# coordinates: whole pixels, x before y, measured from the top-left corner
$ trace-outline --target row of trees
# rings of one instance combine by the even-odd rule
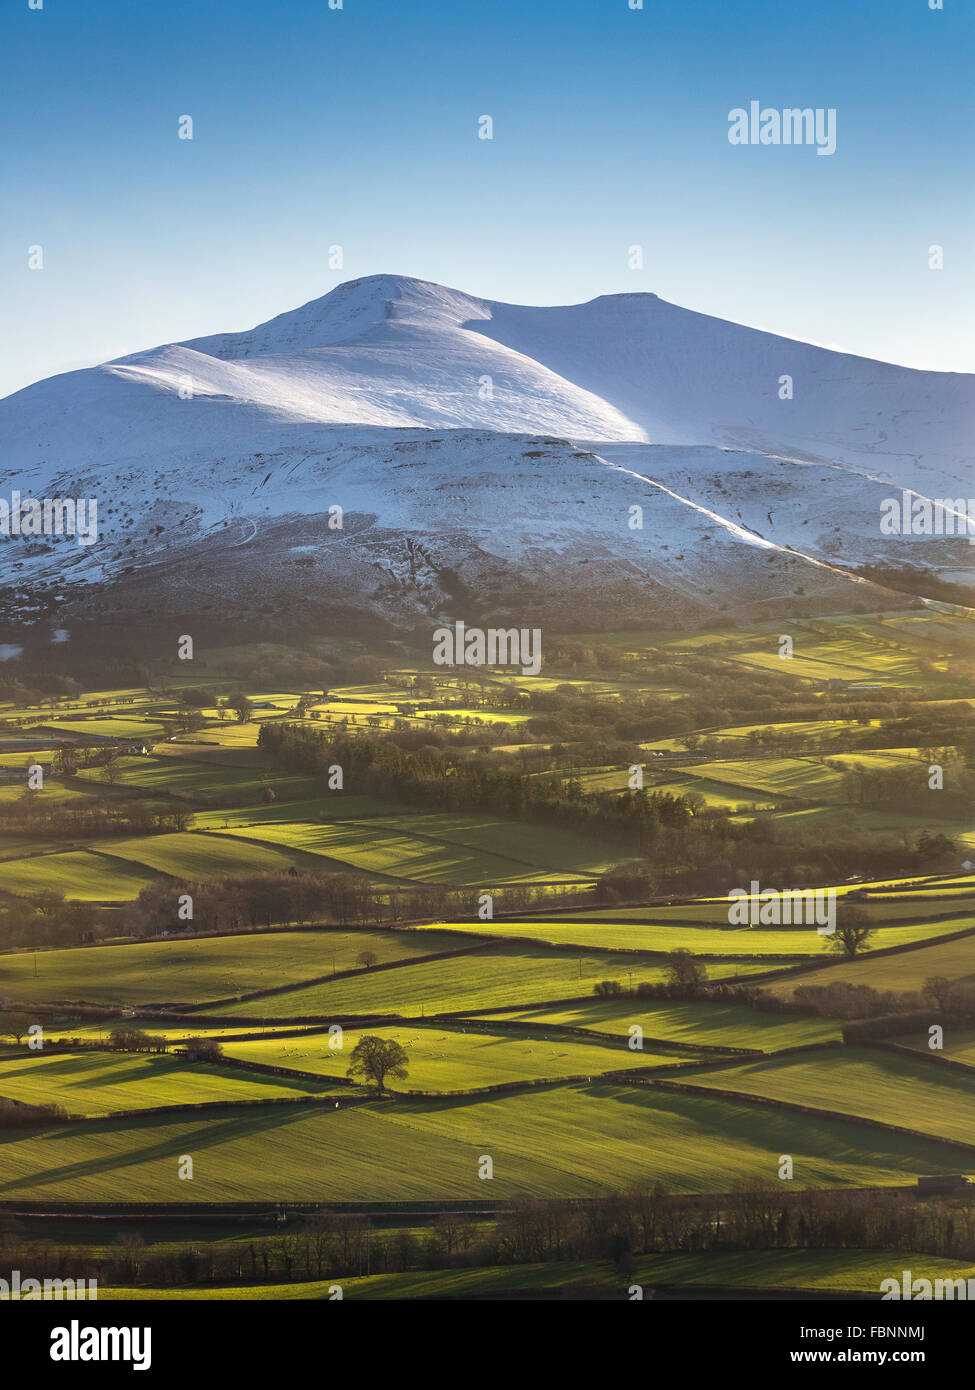
[[[927,832],[882,835],[844,826],[830,834],[818,826],[809,830],[760,815],[748,821],[733,821],[726,812],[703,807],[699,798],[646,788],[622,792],[585,792],[578,780],[556,781],[526,776],[508,765],[471,759],[454,749],[406,749],[393,740],[368,737],[341,740],[307,726],[275,722],[262,725],[258,743],[288,769],[325,777],[329,768],[342,767],[344,789],[448,812],[485,811],[530,822],[559,825],[612,841],[623,855],[640,856],[663,890],[693,893],[725,891],[729,884],[757,877],[766,887],[789,888],[812,882],[830,882],[854,872],[882,875],[945,867],[951,864],[955,846],[949,836]]]
[[[233,875],[216,879],[188,881],[158,880],[145,885],[134,902],[121,910],[119,917],[127,932],[138,936],[155,935],[181,930],[197,932],[232,931],[286,924],[304,925],[319,922],[344,923],[372,923],[386,915],[381,900],[365,880],[349,874],[313,875],[294,871]]]
[[[584,794],[578,781],[559,783],[526,778],[516,770],[486,768],[432,748],[411,753],[392,742],[374,738],[334,739],[327,734],[296,724],[266,723],[261,728],[257,744],[275,756],[283,767],[309,774],[325,775],[332,766],[342,767],[344,787],[390,800],[401,799],[447,811],[485,810],[517,818],[601,830],[636,851],[653,841],[659,829],[686,826],[694,814],[694,806],[686,797],[645,789],[621,797],[614,794]]]
[[[75,900],[67,902],[62,893],[52,890],[44,890],[27,898],[10,898],[0,908],[0,948],[67,946],[85,944],[108,932],[107,924],[103,925],[104,914],[92,904]],[[0,958],[0,994],[4,993],[4,961]]]
[[[644,1254],[779,1250],[886,1250],[970,1261],[975,1259],[975,1198],[920,1202],[903,1191],[848,1192],[808,1189],[791,1192],[787,1183],[753,1179],[740,1182],[730,1194],[695,1197],[669,1195],[661,1185],[641,1184],[594,1202],[517,1198],[495,1222],[484,1222],[460,1213],[444,1213],[423,1229],[376,1227],[368,1217],[326,1212],[291,1218],[282,1230],[245,1241],[167,1243],[162,1254],[147,1246],[137,1227],[118,1236],[113,1246],[98,1250],[28,1238],[18,1219],[0,1216],[0,1255],[5,1266],[21,1269],[22,1276],[96,1278],[107,1284],[195,1285],[319,1280],[416,1269],[509,1266],[539,1262],[552,1263],[552,1284],[560,1283],[559,1262],[596,1261],[619,1276],[623,1291],[633,1275],[635,1258]]]
[[[178,804],[163,811],[131,798],[111,805],[106,797],[101,804],[74,806],[39,800],[37,795],[25,787],[23,795],[15,801],[4,803],[0,821],[0,834],[35,837],[40,835],[61,840],[89,839],[126,835],[164,834],[187,829],[191,812]]]
[[[131,1025],[119,1024],[109,1032],[108,1045],[114,1050],[138,1053],[164,1053],[171,1042],[165,1035],[153,1035]],[[197,1060],[209,1062],[219,1062],[223,1056],[222,1045],[218,1038],[206,1036],[194,1036],[180,1042],[181,1049],[194,1054]]]

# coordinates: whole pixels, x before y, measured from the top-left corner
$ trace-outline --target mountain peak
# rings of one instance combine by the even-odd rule
[[[221,334],[186,341],[178,345],[224,360],[235,360],[264,355],[329,347],[361,337],[390,320],[412,320],[420,322],[457,325],[468,319],[490,317],[483,301],[434,283],[402,275],[383,273],[344,282],[325,294],[244,332]]]
[[[0,450],[22,497],[106,496],[105,543],[78,554],[63,546],[0,546],[0,587],[19,592],[26,580],[113,586],[111,604],[123,589],[141,614],[148,593],[163,612],[179,613],[200,594],[187,578],[205,565],[216,611],[236,594],[252,618],[256,593],[286,608],[298,586],[317,603],[347,605],[390,620],[435,612],[445,599],[436,576],[453,571],[471,593],[539,594],[548,614],[578,620],[584,591],[633,615],[687,601],[711,608],[728,593],[768,595],[770,555],[778,593],[818,581],[833,583],[832,563],[869,564],[888,551],[878,528],[884,493],[899,486],[929,497],[962,495],[970,469],[975,378],[909,370],[821,349],[687,310],[643,292],[604,295],[583,304],[535,307],[497,302],[405,275],[382,274],[354,279],[253,329],[161,346],[33,385],[0,403]],[[626,527],[634,502],[647,509],[648,545]],[[323,516],[334,501],[355,521],[334,536]],[[418,536],[431,557],[425,571],[413,547]]]

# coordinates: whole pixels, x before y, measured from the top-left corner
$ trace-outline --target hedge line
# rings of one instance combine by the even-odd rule
[[[174,1004],[167,1006],[181,1013],[192,1014],[197,1007],[210,1008],[275,996],[304,989],[335,980],[344,979],[441,960],[468,953],[480,948],[480,942],[476,941],[471,945],[426,955],[334,972],[318,977],[311,977],[297,982],[220,999],[210,1000],[199,1006]]]
[[[849,1124],[864,1125],[890,1133],[895,1133],[960,1150],[969,1155],[975,1155],[975,1145],[871,1118],[754,1094],[671,1081],[655,1077],[648,1083],[658,1088],[677,1091],[718,1100],[729,1099],[751,1104],[757,1104]]]

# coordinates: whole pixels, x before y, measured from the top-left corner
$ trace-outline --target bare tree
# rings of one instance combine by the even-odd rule
[[[923,985],[923,993],[933,1004],[937,1010],[942,1011],[946,1009],[952,988],[952,981],[943,976],[925,978]]]
[[[0,1015],[0,1036],[5,1036],[13,1038],[18,1046],[23,1045],[23,1040],[33,1023],[27,1014],[11,1011]]]
[[[861,908],[843,904],[835,932],[828,937],[828,949],[851,959],[867,947],[873,934],[868,914]]]
[[[704,983],[707,978],[707,967],[688,950],[681,948],[668,952],[665,966],[671,983],[683,987],[695,987]]]
[[[374,1035],[363,1035],[352,1052],[347,1074],[352,1080],[360,1078],[375,1084],[379,1095],[384,1095],[386,1077],[405,1079],[408,1074],[408,1057],[402,1046],[395,1039],[384,1039]]]

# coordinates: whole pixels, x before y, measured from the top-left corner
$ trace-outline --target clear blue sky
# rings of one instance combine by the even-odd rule
[[[651,290],[679,304],[781,333],[915,366],[975,372],[973,198],[975,17],[969,0],[947,0],[939,13],[924,0],[646,0],[641,12],[621,0],[346,0],[340,12],[320,0],[46,0],[43,11],[6,0],[0,20],[0,304],[0,395],[47,375],[171,340],[250,326],[361,275],[390,271],[435,280],[487,297],[525,303],[569,303],[610,292]],[[728,143],[728,111],[755,98],[767,106],[836,107],[838,148],[831,158],[807,148],[735,147]],[[27,247],[44,246],[44,270],[27,270]],[[644,270],[627,269],[627,247],[644,246]],[[944,245],[945,269],[928,269],[928,246]],[[476,139],[476,120],[493,116],[494,141]],[[194,118],[195,139],[177,140],[178,117]],[[328,269],[327,247],[344,247],[344,270]]]

